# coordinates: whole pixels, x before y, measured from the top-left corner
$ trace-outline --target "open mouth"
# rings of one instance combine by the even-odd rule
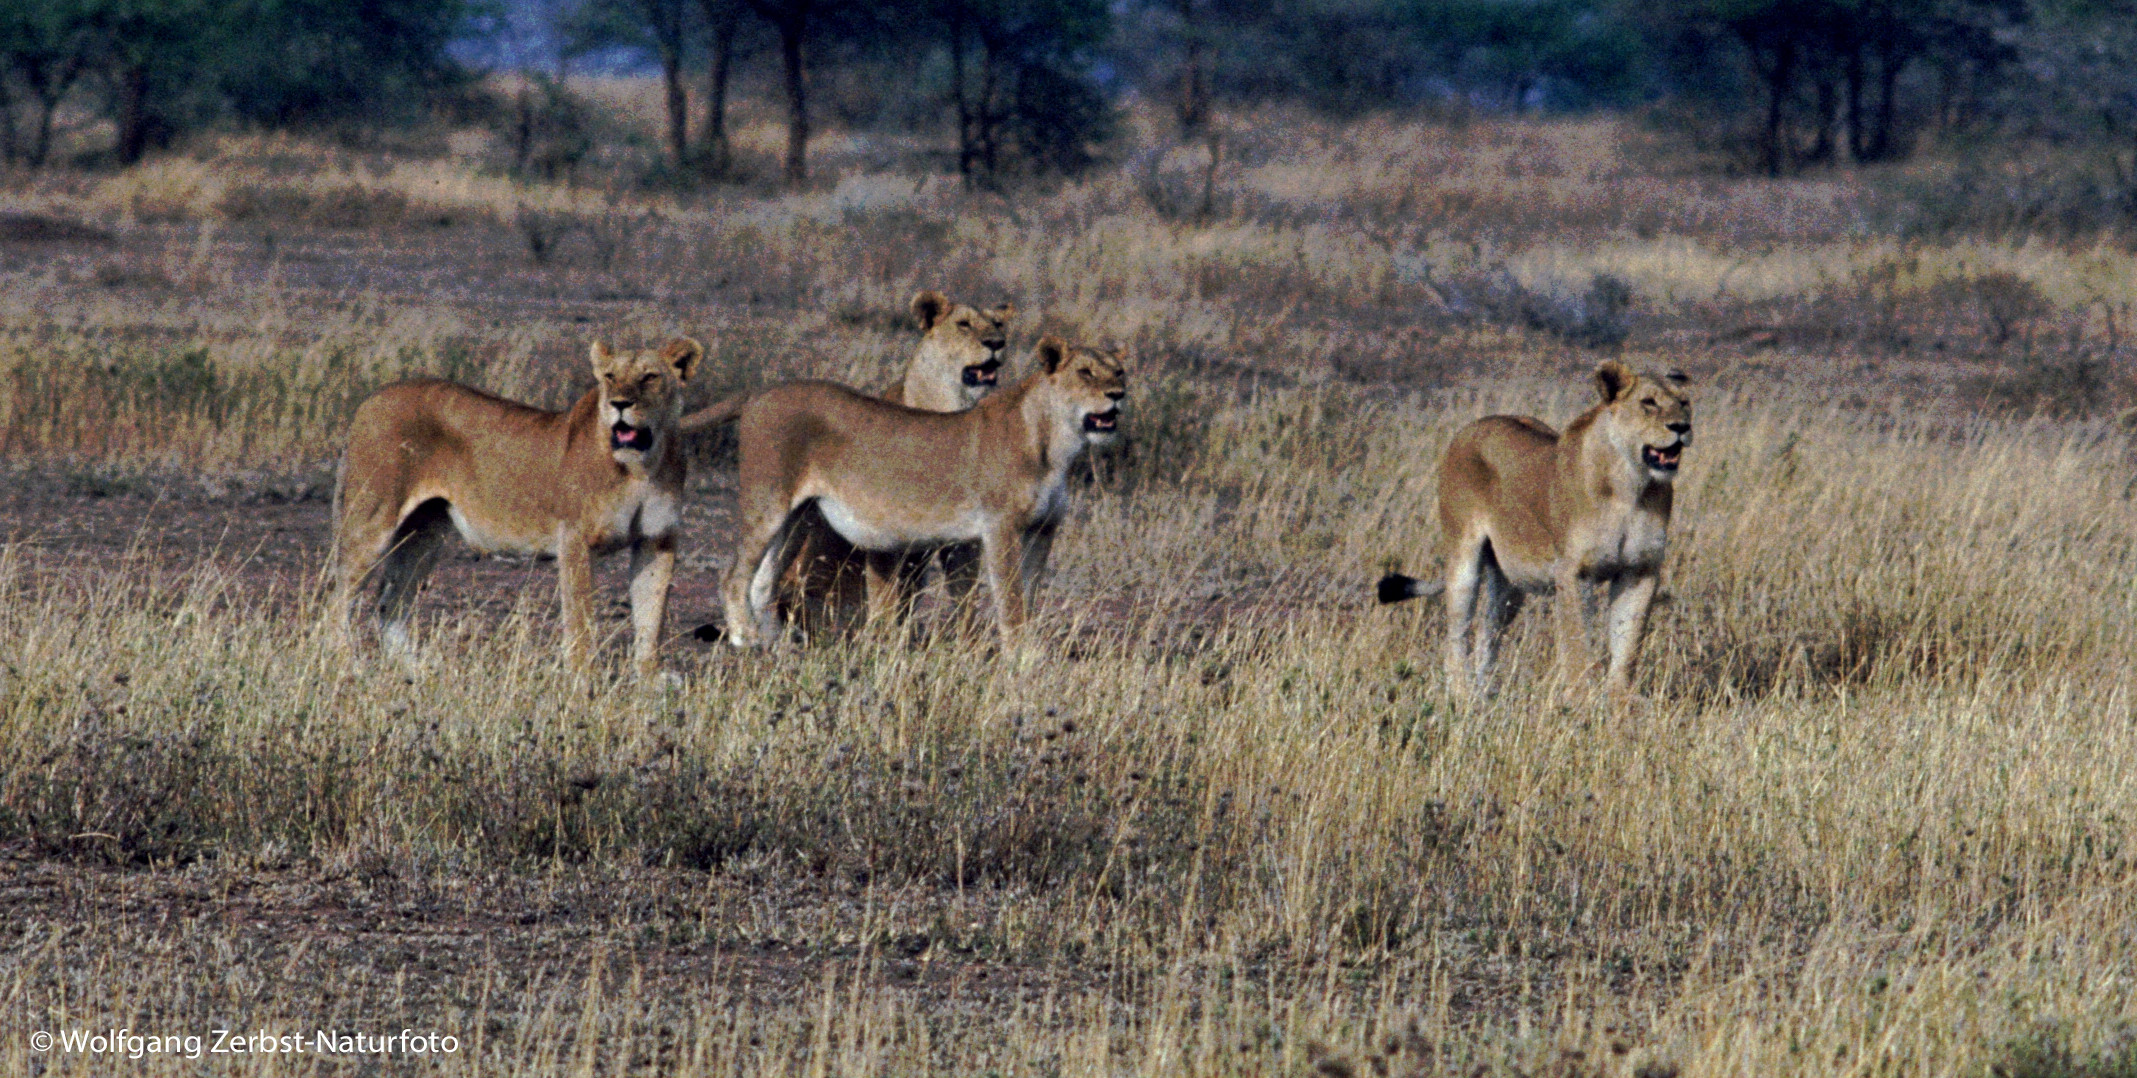
[[[650,448],[652,440],[651,432],[644,428],[633,427],[627,421],[618,420],[611,429],[611,450],[622,450],[626,449],[644,451]]]
[[[1674,471],[1679,467],[1683,448],[1682,442],[1665,448],[1644,445],[1642,452],[1642,460],[1648,467],[1661,471]]]
[[[1088,413],[1084,416],[1083,428],[1086,432],[1109,433],[1117,430],[1119,414],[1117,407],[1103,412]]]
[[[991,358],[981,363],[967,366],[962,369],[962,378],[964,385],[972,387],[987,386],[994,386],[998,384],[1000,370],[1003,364],[1001,360]]]

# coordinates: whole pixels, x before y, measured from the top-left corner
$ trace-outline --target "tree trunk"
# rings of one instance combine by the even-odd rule
[[[1829,74],[1819,78],[1815,89],[1816,113],[1813,144],[1804,160],[1821,164],[1830,162],[1835,157],[1836,143],[1834,128],[1838,109],[1837,88],[1833,79]]]
[[[48,160],[57,109],[65,99],[81,70],[80,59],[65,60],[51,67],[39,66],[26,74],[25,81],[38,108],[31,145],[28,152],[28,163],[34,168],[43,166]]]
[[[707,89],[704,167],[708,175],[724,175],[730,164],[730,147],[725,121],[727,94],[732,70],[738,11],[730,5],[719,11],[715,0],[705,0],[706,13],[711,29],[711,60]]]
[[[1855,42],[1848,51],[1845,68],[1845,122],[1850,160],[1860,163],[1867,160],[1867,134],[1864,130],[1863,97],[1865,75],[1861,43]]]
[[[18,156],[18,140],[13,100],[7,92],[4,82],[0,82],[0,164],[11,164]]]
[[[56,110],[60,102],[60,96],[46,97],[40,94],[39,109],[34,136],[28,158],[29,165],[33,168],[40,168],[45,164],[49,154]]]
[[[1896,86],[1899,72],[1905,61],[1895,50],[1882,50],[1879,59],[1876,108],[1865,159],[1872,161],[1888,160],[1895,153],[1894,130],[1896,111]]]
[[[995,106],[997,95],[997,79],[996,50],[990,42],[983,41],[980,65],[980,88],[977,106],[976,136],[981,170],[990,182],[1000,173],[999,143],[1004,115]]]
[[[116,78],[118,101],[116,157],[121,165],[131,165],[139,162],[145,155],[153,136],[154,120],[149,106],[150,74],[147,63],[138,61],[123,61]]]
[[[668,139],[677,170],[687,169],[689,161],[688,106],[686,88],[683,81],[681,49],[663,45],[661,58],[664,81],[664,93],[668,124]]]
[[[977,186],[976,166],[977,162],[976,133],[974,129],[974,111],[968,96],[966,69],[966,43],[962,19],[952,19],[949,30],[949,49],[951,65],[951,86],[957,114],[958,164],[961,181],[966,188]]]
[[[1181,83],[1181,96],[1176,111],[1183,135],[1190,137],[1200,132],[1208,122],[1210,106],[1207,82],[1205,47],[1197,15],[1197,0],[1178,0],[1177,11],[1182,21],[1185,54]]]
[[[1774,45],[1773,58],[1767,73],[1768,105],[1766,112],[1763,151],[1767,176],[1778,177],[1782,175],[1788,163],[1784,140],[1785,102],[1794,80],[1794,48],[1792,43],[1782,42]]]
[[[807,178],[806,147],[809,135],[809,124],[807,114],[803,48],[806,25],[806,7],[800,7],[780,23],[781,48],[788,102],[787,144],[785,159],[785,179],[791,185],[801,185]]]

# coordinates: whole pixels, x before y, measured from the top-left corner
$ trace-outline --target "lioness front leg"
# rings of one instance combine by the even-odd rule
[[[570,528],[560,528],[557,537],[557,555],[564,657],[569,665],[583,668],[589,664],[591,652],[592,565],[590,549],[578,533]]]
[[[1026,606],[1021,572],[1024,554],[1024,530],[1009,521],[990,527],[983,541],[982,561],[989,588],[994,600],[997,624],[1005,644],[1012,642],[1017,631],[1026,621]]]
[[[1605,680],[1605,688],[1614,700],[1625,701],[1634,699],[1631,683],[1634,663],[1643,640],[1648,616],[1658,585],[1659,577],[1654,574],[1635,577],[1618,577],[1611,581],[1607,618],[1609,665]]]
[[[658,667],[656,652],[663,629],[665,612],[675,561],[675,538],[671,535],[638,541],[632,548],[631,612],[633,623],[633,661],[642,673],[653,673]]]
[[[1576,691],[1587,675],[1591,651],[1585,619],[1585,607],[1578,567],[1570,564],[1557,574],[1554,585],[1553,609],[1556,644],[1556,687],[1553,694],[1554,701]]]
[[[1028,605],[1036,601],[1037,589],[1046,577],[1051,550],[1058,527],[1056,521],[1046,521],[1035,525],[1025,534],[1023,551],[1019,566],[1019,583],[1024,602]]]
[[[913,605],[924,582],[924,573],[928,555],[926,551],[866,551],[864,560],[867,624],[873,626],[904,624],[911,616]]]

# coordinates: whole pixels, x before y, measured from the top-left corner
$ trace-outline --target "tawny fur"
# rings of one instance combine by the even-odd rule
[[[923,337],[900,382],[882,393],[883,399],[931,411],[960,411],[973,405],[998,385],[1008,321],[1015,316],[1014,304],[1005,303],[985,311],[951,301],[941,293],[927,289],[915,295],[909,305]],[[752,398],[744,394],[730,397],[688,413],[680,423],[685,434],[694,434],[733,422]]]
[[[1691,405],[1680,375],[1656,380],[1610,360],[1598,367],[1594,378],[1602,400],[1559,432],[1533,417],[1493,416],[1477,421],[1456,435],[1439,464],[1439,513],[1446,556],[1444,579],[1439,588],[1396,575],[1380,582],[1382,602],[1443,593],[1449,621],[1444,665],[1451,692],[1464,699],[1490,693],[1500,639],[1529,594],[1554,593],[1559,686],[1571,688],[1589,673],[1590,654],[1583,588],[1607,588],[1604,628],[1608,651],[1603,686],[1614,699],[1631,699],[1633,671],[1666,549],[1677,465],[1691,441]]]
[[[1007,638],[1024,622],[1029,595],[1043,573],[1056,527],[1065,509],[1067,469],[1086,447],[1112,440],[1126,383],[1123,357],[1047,338],[1035,348],[1041,368],[1017,385],[988,397],[966,412],[930,413],[875,399],[829,383],[813,382],[777,387],[750,401],[739,418],[741,527],[736,556],[724,583],[728,637],[736,646],[755,646],[778,636],[774,585],[792,552],[789,540],[798,521],[812,505],[843,539],[866,552],[870,576],[881,582],[912,552],[954,543],[978,542],[999,628]],[[872,616],[882,616],[881,603],[896,590],[871,588]]]
[[[455,530],[476,551],[552,555],[557,558],[565,656],[583,666],[591,656],[591,558],[626,547],[632,554],[633,659],[642,670],[654,669],[679,531],[686,464],[680,436],[681,385],[693,372],[704,350],[685,337],[656,352],[612,353],[597,341],[590,350],[597,384],[564,413],[550,413],[440,380],[394,384],[363,402],[353,420],[336,490],[338,603],[345,637],[353,644],[355,603],[368,584],[377,585],[375,611],[387,649],[405,658],[412,652],[407,624],[415,596]]]
[[[862,554],[812,515],[803,517],[790,540],[794,554],[775,591],[780,613],[807,636],[831,635],[849,631],[870,611],[906,611],[923,583],[930,558],[925,552],[907,558],[871,580]],[[983,311],[928,289],[915,294],[909,308],[923,337],[900,382],[881,394],[885,400],[928,411],[949,412],[969,409],[999,384],[1009,323],[1016,308],[1007,302]],[[947,590],[953,602],[962,603],[978,582],[977,549],[965,544],[939,550]],[[750,398],[742,395],[686,415],[683,423],[686,433],[733,421]],[[871,594],[871,588],[895,587],[895,594]]]

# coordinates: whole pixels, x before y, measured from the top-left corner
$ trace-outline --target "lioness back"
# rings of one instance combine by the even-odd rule
[[[1477,420],[1458,432],[1442,458],[1439,473],[1439,517],[1445,535],[1457,535],[1487,525],[1497,546],[1514,548],[1526,555],[1548,559],[1557,546],[1551,512],[1552,499],[1537,494],[1551,489],[1555,478],[1558,433],[1542,421],[1526,416],[1496,415]]]
[[[390,385],[362,403],[354,417],[344,463],[344,512],[405,512],[411,503],[451,490],[460,511],[492,528],[525,531],[512,524],[556,517],[581,493],[546,483],[523,483],[528,435],[551,431],[562,417],[437,378],[423,379]],[[536,528],[528,535],[496,536],[507,541],[490,545],[550,554],[547,528]]]
[[[912,408],[870,397],[830,382],[804,382],[776,387],[758,396],[745,407],[738,426],[743,490],[755,489],[752,480],[776,480],[805,498],[834,493],[844,500],[859,498],[891,507],[939,490],[945,469],[957,469],[957,461],[944,459],[944,447],[934,429],[956,429],[955,415]],[[951,451],[961,457],[964,446]]]

